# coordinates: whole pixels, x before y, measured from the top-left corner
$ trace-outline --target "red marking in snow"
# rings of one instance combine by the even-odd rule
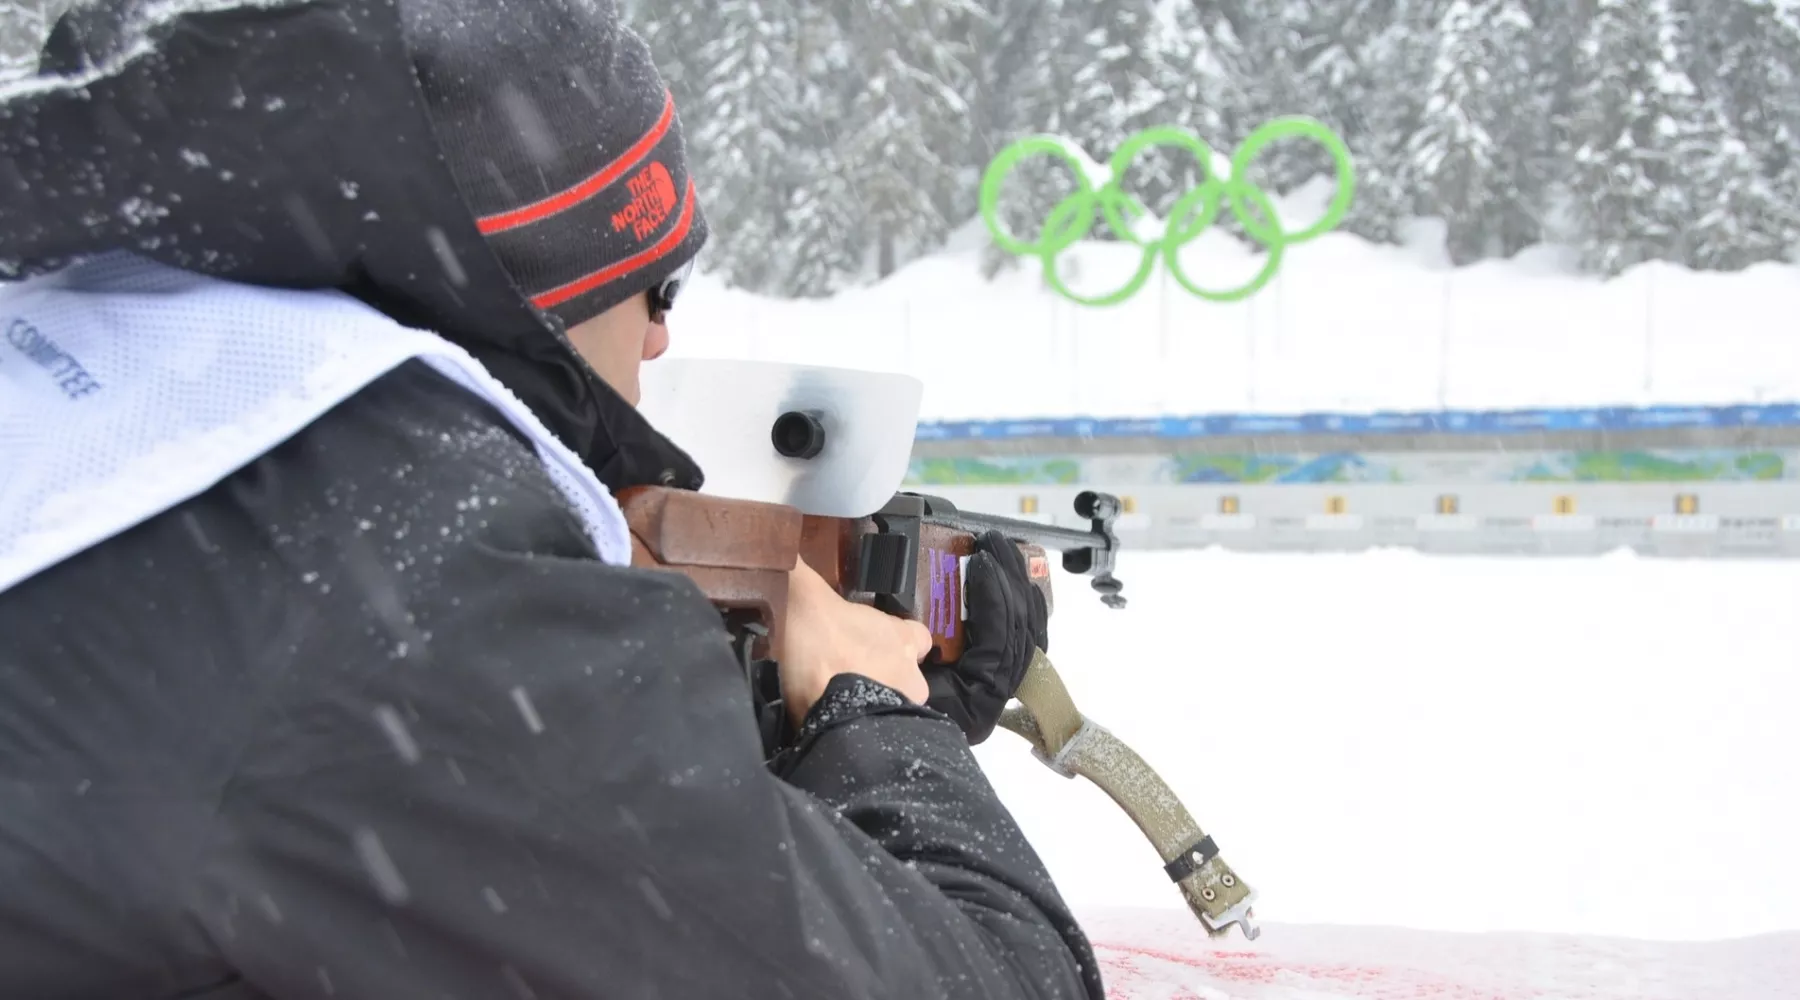
[[[1107,929],[1089,928],[1109,1000],[1650,1000],[1651,996],[1687,1000],[1800,1000],[1792,985],[1800,980],[1800,931],[1713,942],[1663,942],[1532,933],[1461,934],[1400,929],[1303,926],[1281,927],[1254,945],[1204,939],[1180,911],[1137,913],[1126,911],[1099,914]]]
[[[1136,1000],[1137,991],[1119,992],[1114,986],[1160,986],[1157,996],[1173,1000],[1196,996],[1185,985],[1152,979],[1136,960],[1147,959],[1182,966],[1200,973],[1209,983],[1235,997],[1241,995],[1232,986],[1304,988],[1328,985],[1335,992],[1350,996],[1395,1000],[1430,997],[1434,1000],[1524,1000],[1545,996],[1541,991],[1528,989],[1504,992],[1484,989],[1419,970],[1395,966],[1368,966],[1286,961],[1264,953],[1239,951],[1189,955],[1139,946],[1096,943],[1110,1000]],[[1159,992],[1172,987],[1182,992]]]

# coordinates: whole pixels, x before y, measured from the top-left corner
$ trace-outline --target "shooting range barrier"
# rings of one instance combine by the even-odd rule
[[[1129,547],[1155,549],[1221,546],[1235,550],[1325,552],[1396,546],[1438,553],[1584,555],[1625,548],[1649,555],[1699,557],[1800,557],[1800,405],[1378,414],[1232,415],[1106,421],[1077,419],[928,424],[920,426],[905,488],[944,496],[964,508],[1073,524],[1072,498],[1086,488],[1119,494],[1126,510],[1117,527]]]

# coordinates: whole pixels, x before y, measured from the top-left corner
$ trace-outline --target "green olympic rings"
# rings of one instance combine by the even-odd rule
[[[1082,157],[1067,141],[1055,136],[1028,136],[1004,148],[989,165],[980,188],[980,212],[998,247],[1014,255],[1040,257],[1052,289],[1078,304],[1100,306],[1117,304],[1141,290],[1160,256],[1177,282],[1196,296],[1215,302],[1239,301],[1261,289],[1274,275],[1288,246],[1311,240],[1335,227],[1346,215],[1353,199],[1355,179],[1352,157],[1345,143],[1321,122],[1303,117],[1282,117],[1263,124],[1244,140],[1232,157],[1230,177],[1214,177],[1212,148],[1191,132],[1174,126],[1150,128],[1132,136],[1111,156],[1104,181],[1097,188]],[[1250,164],[1271,142],[1292,137],[1309,138],[1323,146],[1338,170],[1334,197],[1319,221],[1295,234],[1282,231],[1269,196],[1246,179]],[[1181,269],[1177,253],[1214,222],[1227,202],[1246,233],[1270,251],[1262,268],[1249,282],[1235,289],[1214,291],[1198,287]],[[997,215],[1001,185],[1021,160],[1039,154],[1061,159],[1072,168],[1078,189],[1051,209],[1035,242],[1025,242],[1006,232]],[[1150,147],[1173,147],[1193,156],[1205,181],[1176,200],[1160,237],[1146,240],[1133,231],[1133,222],[1147,213],[1143,205],[1120,187],[1129,166],[1141,152]],[[1123,287],[1104,295],[1084,297],[1070,290],[1057,272],[1054,258],[1089,233],[1098,216],[1116,237],[1140,247],[1145,252],[1133,277]]]

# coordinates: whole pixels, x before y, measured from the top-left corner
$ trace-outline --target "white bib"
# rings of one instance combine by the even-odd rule
[[[611,493],[526,407],[466,352],[432,333],[408,329],[348,295],[326,291],[288,291],[224,282],[120,254],[0,289],[0,591],[199,494],[272,449],[389,371],[416,357],[491,404],[532,441],[551,478],[579,514],[604,561],[616,565],[630,564],[629,530]]]

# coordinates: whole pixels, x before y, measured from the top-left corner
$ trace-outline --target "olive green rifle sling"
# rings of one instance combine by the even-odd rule
[[[1112,733],[1081,714],[1048,657],[1038,649],[1015,696],[1018,702],[1004,711],[998,725],[1028,740],[1035,756],[1064,778],[1085,777],[1121,806],[1149,840],[1190,907],[1212,938],[1224,936],[1235,922],[1248,940],[1255,940],[1261,931],[1250,923],[1255,894],[1222,859],[1212,838],[1204,833],[1164,780],[1138,755]]]

